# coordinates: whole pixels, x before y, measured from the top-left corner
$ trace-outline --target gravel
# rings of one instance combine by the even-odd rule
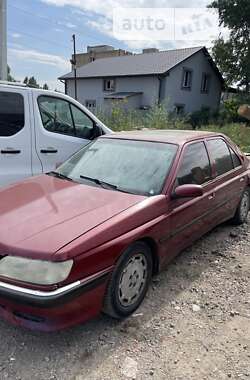
[[[250,272],[249,252],[250,248],[250,225],[235,227],[226,224],[217,228],[181,254],[160,274],[153,281],[145,301],[135,314],[126,320],[119,322],[103,316],[84,325],[77,326],[68,330],[50,334],[30,331],[0,321],[0,379],[39,380],[59,379],[64,380],[101,380],[130,379],[199,380],[250,379],[250,288],[249,284]]]

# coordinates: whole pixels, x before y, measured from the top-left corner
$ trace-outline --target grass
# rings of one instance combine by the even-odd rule
[[[97,113],[97,117],[101,120],[114,131],[125,131],[145,128],[154,129],[194,129],[192,125],[188,123],[188,118],[178,119],[172,114],[166,111],[165,106],[158,106],[152,107],[149,111],[137,110],[133,110],[127,111],[118,107],[114,107],[110,113],[106,113],[100,109]],[[250,152],[250,127],[243,123],[227,123],[224,125],[212,124],[200,126],[198,130],[212,131],[222,133],[228,136],[234,142],[245,152]]]
[[[231,124],[226,124],[223,126],[211,125],[202,127],[201,130],[213,131],[225,134],[226,135],[234,142],[240,147],[243,152],[250,152],[250,129],[249,125],[248,127],[243,123],[233,123]]]

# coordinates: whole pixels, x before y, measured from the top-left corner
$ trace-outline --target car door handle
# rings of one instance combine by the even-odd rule
[[[41,151],[40,152],[44,154],[54,154],[58,152],[58,150],[53,148],[49,148],[47,149],[41,149]]]
[[[21,150],[11,149],[12,148],[8,148],[1,150],[1,154],[20,154],[21,152]]]
[[[245,178],[244,177],[240,178],[239,182],[240,181],[241,182],[245,181]]]
[[[208,196],[208,200],[210,200],[214,199],[215,195],[215,193],[213,193]]]

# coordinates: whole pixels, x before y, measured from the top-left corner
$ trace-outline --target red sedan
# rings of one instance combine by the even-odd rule
[[[220,134],[188,131],[148,131],[115,134],[98,138],[73,156],[56,171],[4,188],[0,192],[0,315],[9,321],[26,327],[48,331],[67,327],[93,317],[102,311],[116,318],[127,317],[136,310],[146,295],[151,278],[182,250],[217,225],[229,219],[238,224],[246,222],[249,209],[250,168],[248,159],[229,139]]]

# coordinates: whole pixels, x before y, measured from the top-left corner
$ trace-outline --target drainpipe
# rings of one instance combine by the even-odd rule
[[[165,98],[165,87],[164,89],[165,81],[166,77],[169,76],[169,73],[165,73],[167,74],[159,75],[157,77],[159,81],[159,85],[158,98],[158,105],[162,104],[161,103]]]

